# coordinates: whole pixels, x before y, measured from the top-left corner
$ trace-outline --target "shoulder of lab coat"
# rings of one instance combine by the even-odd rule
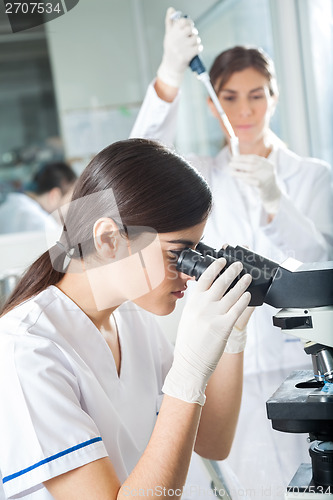
[[[285,147],[281,147],[276,150],[277,173],[280,178],[287,179],[295,175],[304,175],[309,179],[313,176],[317,178],[323,176],[327,177],[331,175],[331,166],[326,162],[316,158],[306,157],[302,157]]]
[[[155,79],[148,87],[145,97],[134,125],[129,136],[132,138],[141,138],[152,139],[160,142],[169,147],[173,146],[176,130],[176,126],[179,103],[179,93],[173,102],[169,103],[159,98],[154,87]]]
[[[276,162],[278,179],[283,194],[280,202],[279,211],[271,223],[261,226],[264,233],[280,248],[293,248],[295,253],[293,256],[305,262],[331,259],[333,251],[333,223],[332,219],[333,207],[333,197],[331,168],[326,162],[313,158],[302,158],[286,148],[277,149]]]
[[[156,140],[169,147],[173,147],[175,137],[177,128],[177,117],[181,93],[180,90],[173,102],[169,103],[159,98],[154,88],[155,80],[153,80],[148,87],[145,97],[130,135],[131,138],[137,137]],[[228,148],[224,148],[215,158],[207,156],[207,157],[198,156],[191,153],[186,155],[186,159],[209,181],[211,175],[212,169],[216,168],[220,169],[225,167],[229,163],[230,156],[228,152]]]

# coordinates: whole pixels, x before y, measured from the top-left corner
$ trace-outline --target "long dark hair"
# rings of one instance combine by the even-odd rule
[[[227,81],[229,80],[233,73],[241,71],[251,67],[256,70],[268,79],[270,95],[278,95],[278,89],[276,79],[274,64],[272,60],[261,48],[242,46],[236,46],[220,53],[215,59],[210,70],[210,78],[213,86],[217,94],[219,93]]]
[[[211,191],[202,176],[181,157],[158,143],[143,139],[131,139],[117,142],[107,147],[95,156],[78,179],[68,211],[59,244],[44,253],[30,267],[20,281],[3,308],[3,314],[46,288],[59,282],[64,275],[62,267],[66,254],[70,251],[73,259],[82,257],[82,245],[84,245],[84,256],[94,252],[93,229],[94,223],[101,217],[112,217],[126,235],[127,226],[147,226],[159,233],[172,232],[191,227],[203,221],[208,215],[211,209],[212,199]],[[54,262],[49,256],[53,254],[58,256]]]

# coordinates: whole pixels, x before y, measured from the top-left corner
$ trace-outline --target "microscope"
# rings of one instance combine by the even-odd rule
[[[305,342],[304,351],[312,357],[313,370],[293,371],[266,403],[267,414],[274,429],[284,432],[309,434],[311,464],[301,464],[288,486],[285,495],[286,500],[300,499],[305,500],[315,500],[320,497],[333,500],[333,262],[328,262],[305,264],[293,259],[288,259],[281,264],[268,259],[242,246],[233,247],[229,245],[218,251],[200,242],[194,251],[188,248],[177,253],[177,269],[182,272],[198,279],[207,267],[217,258],[224,257],[227,262],[223,271],[235,261],[242,261],[243,270],[230,289],[245,272],[251,274],[252,280],[248,290],[251,294],[250,306],[259,306],[266,303],[276,308],[282,308],[273,318],[273,324],[286,333],[296,336]]]

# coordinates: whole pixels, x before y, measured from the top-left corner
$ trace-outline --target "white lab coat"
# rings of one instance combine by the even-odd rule
[[[21,193],[9,193],[4,201],[0,205],[0,234],[15,233],[26,231],[46,231],[51,232],[59,230],[59,224],[57,224],[56,220],[41,207],[38,202],[26,195]]]
[[[112,354],[102,335],[81,309],[56,287],[51,286],[33,298],[18,306],[0,319],[0,383],[2,398],[0,409],[0,466],[4,489],[0,485],[0,498],[11,498],[16,495],[33,500],[49,500],[51,496],[43,485],[44,481],[102,457],[109,456],[120,480],[124,481],[132,470],[143,452],[150,438],[163,397],[161,390],[164,379],[173,359],[173,348],[160,331],[153,315],[128,302],[114,312],[120,339],[122,358],[120,376],[117,372]]]
[[[332,260],[333,238],[333,206],[331,167],[319,160],[301,158],[286,148],[279,147],[274,149],[269,159],[275,164],[279,184],[283,193],[278,213],[272,222],[268,223],[255,190],[232,177],[228,172],[229,152],[226,147],[214,158],[189,155],[188,159],[206,178],[213,192],[214,207],[205,230],[204,243],[219,249],[224,243],[247,246],[257,253],[279,262],[291,257],[306,262]],[[255,310],[248,324],[248,338],[245,354],[244,368],[245,376],[243,397],[238,426],[232,450],[227,462],[234,470],[242,485],[239,497],[249,496],[252,500],[262,498],[282,499],[285,488],[302,461],[309,462],[305,435],[286,435],[272,430],[266,415],[265,402],[285,378],[291,369],[312,367],[299,339],[281,333],[271,322],[276,309],[264,304]],[[160,100],[151,84],[130,136],[154,139],[170,146],[174,143],[179,96],[172,104]]]
[[[121,482],[129,475],[144,451],[152,433],[163,398],[162,385],[173,361],[173,347],[161,331],[154,315],[127,301],[114,312],[121,348],[121,369],[118,375],[112,354],[102,335],[91,321],[75,303],[55,286],[51,286],[0,318],[0,481],[0,499],[21,498],[32,500],[52,500],[42,482],[103,457],[109,456]],[[213,496],[208,475],[200,465],[200,458],[194,453],[183,498],[200,499]],[[129,489],[128,496],[134,496]]]

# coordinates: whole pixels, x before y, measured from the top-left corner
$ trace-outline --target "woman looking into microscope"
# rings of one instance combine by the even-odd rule
[[[171,345],[160,331],[153,315],[166,315],[173,311],[177,300],[183,297],[190,277],[177,271],[175,253],[187,247],[195,248],[201,238],[211,206],[211,192],[205,180],[182,158],[152,141],[135,139],[112,144],[96,155],[78,179],[66,217],[60,241],[33,263],[5,305],[0,321],[0,377],[2,400],[0,407],[0,468],[2,476],[1,497],[12,498],[71,500],[111,499],[143,496],[158,497],[165,489],[170,497],[179,497],[183,489],[193,449],[205,457],[222,458],[228,454],[236,426],[242,383],[242,355],[247,336],[232,328],[249,303],[250,295],[247,291],[252,276],[244,275],[231,290],[227,290],[243,267],[239,262],[233,264],[215,279],[225,265],[225,259],[220,259],[210,266],[198,281],[195,293],[185,307],[174,353]]]

